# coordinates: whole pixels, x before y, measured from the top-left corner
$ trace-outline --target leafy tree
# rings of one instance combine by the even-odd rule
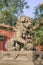
[[[38,4],[40,5],[35,7],[35,13],[34,11],[35,17],[36,19],[40,19],[38,18],[43,17],[43,2],[42,4]]]
[[[23,12],[23,10],[25,7],[28,8],[27,2],[24,0],[0,0],[0,15],[2,16],[1,20],[5,22],[7,24],[8,22],[11,26],[12,25],[16,23],[13,21],[17,20],[17,17],[21,15]]]
[[[43,37],[43,4],[41,4],[35,8],[35,13],[34,11],[35,17],[34,23],[37,24],[35,23],[39,24],[39,28],[38,26],[37,30],[35,30],[35,35],[36,33],[35,40],[35,44],[41,44],[42,40],[41,38]],[[36,24],[36,26],[37,26],[37,25]]]

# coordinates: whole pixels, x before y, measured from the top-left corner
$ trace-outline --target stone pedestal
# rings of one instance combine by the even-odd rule
[[[0,64],[1,65],[34,65],[33,60],[33,51],[10,51],[6,52],[7,51],[3,52],[0,52],[1,53]]]

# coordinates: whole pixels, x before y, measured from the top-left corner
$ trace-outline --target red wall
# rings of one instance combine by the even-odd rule
[[[8,39],[10,39],[13,35],[14,32],[9,32],[5,30],[0,30],[0,32],[4,34],[6,37],[4,41],[0,41],[0,51],[6,51],[5,46],[6,43]]]

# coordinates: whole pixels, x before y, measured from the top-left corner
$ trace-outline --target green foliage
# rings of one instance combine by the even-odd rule
[[[36,19],[34,19],[32,23],[33,26],[40,23],[39,22],[37,19]]]
[[[35,34],[34,38],[35,36],[35,40],[34,44],[37,45],[41,43],[41,39],[43,35],[43,24],[42,26],[39,22],[39,27],[35,30]]]
[[[34,25],[40,24],[39,25],[39,26],[35,31],[35,37],[34,35],[35,40],[34,44],[36,45],[41,44],[41,43],[43,39],[42,40],[43,34],[43,4],[39,4],[41,5],[35,7],[35,13],[34,11],[35,18],[33,24]],[[43,44],[43,43],[42,42],[42,44]]]
[[[35,7],[35,12],[34,13],[35,15],[35,19],[40,19],[38,18],[43,17],[43,4],[40,5]]]
[[[0,21],[2,21],[7,24],[13,25],[16,24],[17,17],[21,15],[23,12],[23,10],[25,7],[28,8],[27,2],[24,0],[0,0],[0,14],[2,17],[2,19]]]

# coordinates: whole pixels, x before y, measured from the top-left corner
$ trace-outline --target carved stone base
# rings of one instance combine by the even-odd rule
[[[33,51],[8,51],[6,52],[5,50],[4,52],[0,52],[1,57],[0,58],[0,65],[34,65],[33,60]]]

